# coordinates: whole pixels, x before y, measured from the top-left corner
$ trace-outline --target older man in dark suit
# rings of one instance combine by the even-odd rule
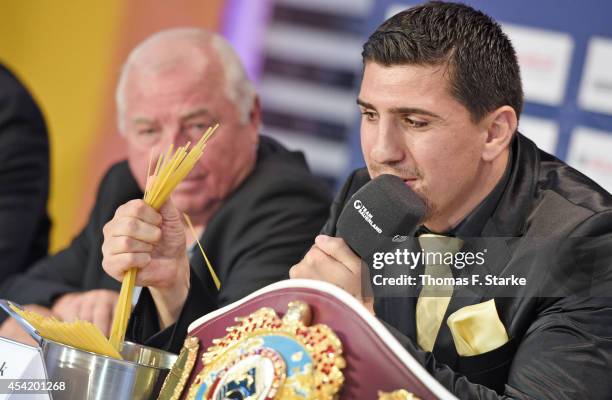
[[[190,322],[263,286],[288,277],[289,267],[300,259],[327,216],[329,200],[325,182],[311,174],[301,153],[289,151],[272,139],[259,134],[260,116],[259,100],[236,54],[227,42],[219,35],[195,28],[179,28],[155,34],[132,51],[123,69],[117,91],[119,129],[127,143],[128,159],[112,167],[101,183],[95,205],[87,225],[67,249],[35,265],[29,273],[14,280],[2,290],[8,298],[24,304],[36,303],[47,307],[62,319],[79,318],[92,321],[108,333],[121,279],[126,268],[139,267],[137,284],[144,287],[131,324],[129,336],[134,340],[178,352]],[[150,153],[159,154],[172,144],[176,147],[197,140],[206,128],[218,123],[219,127],[207,145],[204,155],[184,181],[178,185],[169,203],[158,213],[142,201]],[[189,216],[221,285],[218,291],[190,231],[183,221],[182,212]]]

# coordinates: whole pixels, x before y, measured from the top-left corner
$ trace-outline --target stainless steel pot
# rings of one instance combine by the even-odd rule
[[[176,355],[160,350],[128,342],[124,342],[121,353],[125,360],[119,360],[81,350],[55,342],[42,338],[41,347],[50,383],[65,382],[65,390],[53,392],[53,400],[74,399],[118,400],[123,399],[147,399],[156,398],[166,376],[176,359]]]
[[[0,299],[0,306],[20,322],[33,338],[37,340],[41,348],[48,378],[52,385],[59,387],[61,382],[65,382],[64,390],[52,391],[53,400],[73,399],[78,400],[90,399],[95,400],[152,399],[157,397],[166,376],[177,358],[175,354],[129,342],[124,342],[121,353],[124,359],[120,360],[82,350],[43,338],[38,333],[32,326],[22,319],[8,307],[8,302]]]

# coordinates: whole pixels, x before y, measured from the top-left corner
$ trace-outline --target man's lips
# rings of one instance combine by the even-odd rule
[[[411,187],[415,185],[418,179],[419,178],[402,178],[405,184]]]
[[[195,176],[188,176],[182,181],[186,182],[193,181],[197,181],[205,179],[206,175],[199,175]]]
[[[388,174],[393,175],[402,180],[406,184],[410,186],[415,184],[420,178],[415,176],[406,176],[398,173],[388,172],[381,172],[377,174],[374,176],[379,176],[383,174]]]
[[[207,174],[206,172],[201,170],[202,169],[194,169],[185,177],[184,182],[194,181],[198,181],[202,180],[206,178]]]
[[[200,187],[203,183],[206,177],[206,175],[199,175],[197,176],[189,177],[189,176],[185,179],[177,186],[177,190],[189,190]]]

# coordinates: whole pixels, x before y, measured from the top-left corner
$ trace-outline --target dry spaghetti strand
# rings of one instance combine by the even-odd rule
[[[220,281],[213,268],[199,240],[196,232],[188,215],[184,212],[184,217],[197,244],[204,259],[210,274],[216,286],[217,290],[220,290],[221,285]]]

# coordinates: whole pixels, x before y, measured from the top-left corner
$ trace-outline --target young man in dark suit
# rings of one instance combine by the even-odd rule
[[[467,399],[528,398],[549,399],[610,398],[612,391],[612,308],[610,271],[612,266],[612,196],[590,179],[535,146],[516,130],[523,100],[518,63],[512,45],[497,23],[478,11],[461,4],[433,2],[401,12],[384,22],[370,37],[363,48],[364,73],[357,102],[362,113],[361,142],[367,169],[355,170],[333,203],[330,219],[303,260],[292,268],[291,277],[318,279],[334,283],[359,298],[370,311],[385,322],[418,361],[456,396]],[[367,298],[362,289],[362,260],[335,234],[338,217],[351,195],[380,173],[399,176],[424,202],[427,209],[421,225],[410,230],[426,253],[426,237],[447,236],[448,241],[465,240],[464,248],[489,250],[483,266],[454,268],[451,260],[448,272],[456,283],[462,278],[482,274],[482,283],[466,287],[450,283],[452,294],[423,296],[423,284],[386,290],[374,288],[374,298]],[[470,335],[462,336],[455,323],[459,317]],[[485,280],[485,273],[506,284],[498,286]],[[414,272],[417,277],[427,268],[421,264]],[[479,350],[468,349],[483,343],[488,344]],[[512,277],[525,280],[515,285]]]
[[[164,31],[152,36],[132,51],[123,69],[117,91],[119,129],[127,144],[128,160],[112,167],[101,183],[96,203],[86,227],[67,249],[37,264],[30,273],[15,280],[3,292],[8,298],[23,304],[36,303],[47,307],[65,321],[76,317],[92,321],[108,333],[123,271],[129,267],[140,267],[136,285],[145,286],[131,322],[129,337],[133,340],[175,351],[179,350],[190,322],[259,288],[287,277],[290,266],[299,260],[326,219],[329,199],[325,183],[311,174],[301,153],[291,152],[272,139],[259,135],[260,111],[258,98],[237,56],[227,42],[218,35],[194,27]],[[142,201],[150,154],[158,155],[172,144],[177,147],[197,140],[208,127],[218,123],[219,127],[209,142],[201,159],[172,195],[172,200],[160,211],[166,218],[160,227],[161,216]],[[182,220],[181,212],[188,215],[221,283],[220,291],[215,285],[191,232]],[[180,266],[173,265],[174,257],[180,258]]]

